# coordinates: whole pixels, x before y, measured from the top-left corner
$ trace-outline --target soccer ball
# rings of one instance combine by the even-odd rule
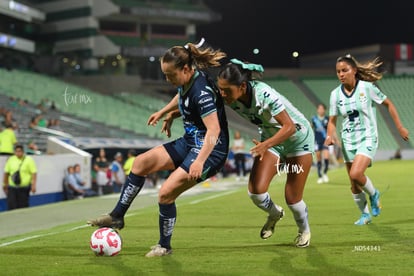
[[[98,256],[114,256],[118,254],[121,250],[122,246],[122,240],[118,232],[112,228],[106,227],[102,227],[93,232],[90,239],[90,247],[93,252]]]

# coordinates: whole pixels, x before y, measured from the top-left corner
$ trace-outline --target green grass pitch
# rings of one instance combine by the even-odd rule
[[[259,233],[266,217],[265,213],[253,205],[247,195],[245,186],[230,191],[206,193],[194,196],[182,197],[177,200],[178,216],[172,243],[174,252],[171,256],[148,259],[143,256],[158,239],[158,209],[155,204],[129,212],[126,218],[126,228],[120,231],[123,241],[122,253],[114,257],[96,257],[89,248],[89,239],[94,228],[84,227],[85,221],[61,225],[43,230],[0,239],[0,275],[210,275],[414,275],[414,200],[414,161],[387,161],[374,163],[367,171],[375,186],[380,189],[383,208],[381,215],[373,219],[372,225],[356,226],[352,223],[358,218],[359,212],[352,198],[345,167],[329,171],[330,183],[316,185],[316,173],[312,172],[307,184],[304,198],[308,206],[312,236],[310,248],[294,248],[293,243],[297,229],[283,196],[283,177],[275,177],[270,190],[273,200],[285,208],[286,216],[278,223],[274,236],[267,240],[260,240]],[[0,223],[7,226],[0,213]],[[139,196],[133,204],[139,204]],[[61,205],[57,204],[55,208],[65,208]]]

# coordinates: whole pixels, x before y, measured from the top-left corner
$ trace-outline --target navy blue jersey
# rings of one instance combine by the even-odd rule
[[[311,120],[312,126],[314,130],[315,134],[315,139],[318,141],[323,141],[326,139],[327,133],[327,127],[329,119],[328,116],[325,116],[321,118],[317,115],[314,115]]]
[[[221,130],[218,139],[217,144],[214,150],[225,152],[228,152],[229,140],[228,127],[224,104],[217,88],[212,80],[202,71],[196,71],[186,91],[180,86],[178,90],[179,98],[179,109],[181,113],[184,125],[185,132],[184,137],[190,147],[194,147],[201,148],[204,142],[204,138],[207,129],[202,120],[206,116],[217,111],[217,114]]]

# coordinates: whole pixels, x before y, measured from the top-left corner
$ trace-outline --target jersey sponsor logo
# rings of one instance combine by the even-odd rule
[[[355,121],[355,117],[356,119],[359,115],[359,111],[357,110],[352,110],[347,112],[349,120],[349,121],[353,122]]]
[[[209,103],[209,104],[202,106],[201,109],[205,109],[205,108],[215,105],[213,103]]]
[[[189,98],[186,98],[185,102],[184,100],[184,106],[187,107],[189,106]]]
[[[198,104],[203,104],[207,102],[212,101],[212,98],[210,97],[205,97],[207,98],[203,98],[198,101]]]

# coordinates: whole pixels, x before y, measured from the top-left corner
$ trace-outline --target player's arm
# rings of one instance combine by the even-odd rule
[[[338,140],[336,134],[336,128],[337,116],[330,116],[329,119],[327,127],[327,136],[324,143],[327,146],[335,144],[337,144]]]
[[[397,110],[395,106],[390,99],[386,98],[382,103],[383,105],[387,107],[389,113],[396,127],[399,132],[400,136],[406,141],[408,141],[409,137],[408,138],[409,132],[403,125],[400,120]]]
[[[290,137],[296,132],[296,126],[289,115],[286,110],[282,110],[281,112],[274,116],[278,123],[282,126],[278,132],[274,135],[268,139],[262,142],[256,141],[258,140],[253,139],[253,142],[257,145],[250,149],[250,151],[253,157],[260,156],[260,160],[262,159],[266,151],[270,148],[274,146],[282,143]]]
[[[8,172],[4,172],[3,181],[3,190],[6,195],[7,195],[8,191],[9,183],[9,174]]]
[[[202,118],[204,124],[207,130],[204,138],[204,142],[196,159],[191,165],[189,170],[189,174],[192,179],[197,179],[201,177],[203,172],[203,168],[204,164],[208,157],[211,153],[216,145],[218,141],[221,129],[219,122],[218,115],[217,117],[217,112],[213,112]]]
[[[151,115],[150,116],[147,122],[147,125],[150,125],[155,126],[162,117],[169,112],[174,110],[178,109],[178,99],[179,95],[177,93],[176,96],[166,105],[160,110],[156,112]]]

